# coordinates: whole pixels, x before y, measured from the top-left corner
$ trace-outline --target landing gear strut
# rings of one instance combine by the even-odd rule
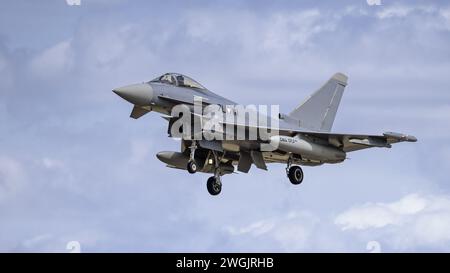
[[[187,169],[189,173],[193,174],[197,172],[198,168],[197,164],[195,161],[195,151],[197,147],[196,142],[194,141],[192,141],[192,143],[190,147],[190,157],[189,161],[187,165]]]
[[[292,184],[297,185],[302,183],[304,175],[303,176],[303,172],[300,166],[291,166],[292,162],[292,160],[291,156],[290,156],[287,163],[286,172],[289,179]]]
[[[207,189],[210,194],[214,196],[219,194],[221,192],[222,186],[221,180],[220,177],[220,171],[219,164],[220,162],[216,151],[212,151],[212,152],[214,156],[214,165],[215,163],[214,170],[214,176],[208,178],[207,183]]]

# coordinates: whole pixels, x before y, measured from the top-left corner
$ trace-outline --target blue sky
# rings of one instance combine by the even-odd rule
[[[1,1],[0,18],[0,252],[65,252],[68,241],[80,241],[82,251],[155,252],[191,251],[366,252],[367,242],[378,241],[382,251],[450,251],[450,189],[448,176],[450,167],[450,46],[450,6],[444,1],[383,1],[381,6],[369,6],[366,1],[270,1],[130,1],[82,0],[80,6],[68,6],[64,0],[43,1]],[[215,92],[243,104],[280,104],[280,112],[288,112],[337,71],[348,74],[349,80],[333,129],[337,132],[376,133],[398,131],[415,135],[420,142],[399,144],[390,149],[370,149],[352,153],[344,164],[305,168],[305,181],[296,188],[285,178],[284,165],[269,165],[269,173],[253,168],[250,174],[235,174],[224,177],[222,195],[212,198],[206,191],[207,174],[190,175],[183,171],[168,169],[154,157],[158,151],[179,149],[179,143],[166,137],[166,122],[154,113],[137,120],[129,119],[130,105],[111,92],[114,87],[149,80],[167,71],[187,74]]]

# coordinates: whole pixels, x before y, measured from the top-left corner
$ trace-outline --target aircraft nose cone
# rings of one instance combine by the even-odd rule
[[[148,84],[147,83],[143,83],[141,84],[137,84],[129,85],[113,89],[112,91],[122,98],[133,104],[143,106],[149,105],[153,97],[153,91],[152,87]]]

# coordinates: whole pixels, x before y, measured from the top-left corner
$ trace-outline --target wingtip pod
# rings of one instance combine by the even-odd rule
[[[345,85],[347,85],[348,77],[344,74],[339,72],[335,74],[334,74],[332,78],[340,82]]]
[[[393,138],[398,140],[401,141],[413,142],[417,142],[417,138],[411,135],[402,134],[400,133],[390,132],[386,132],[382,134],[386,137],[388,137]]]
[[[411,142],[417,142],[417,138],[414,136],[410,135],[406,135],[406,141]]]

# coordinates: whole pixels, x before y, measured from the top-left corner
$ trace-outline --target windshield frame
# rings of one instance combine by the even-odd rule
[[[155,82],[172,85],[179,87],[190,88],[202,90],[208,90],[205,87],[193,79],[187,76],[177,73],[166,73],[150,81],[151,82]],[[163,78],[170,76],[171,80],[167,80]],[[182,78],[183,82],[180,82]]]

